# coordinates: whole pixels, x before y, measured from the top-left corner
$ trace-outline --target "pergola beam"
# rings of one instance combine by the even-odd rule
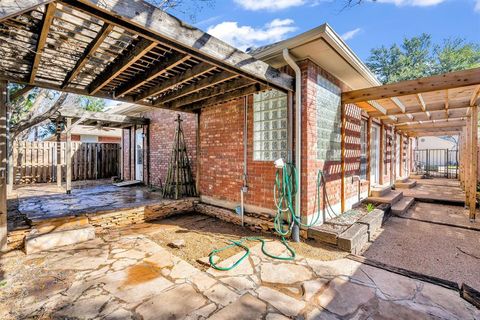
[[[166,73],[170,70],[185,62],[191,58],[191,56],[180,53],[173,53],[172,55],[164,59],[153,66],[145,72],[138,75],[133,79],[115,91],[115,95],[121,97],[127,94],[141,86],[146,83]]]
[[[195,111],[200,109],[204,107],[215,105],[227,101],[232,100],[248,95],[258,92],[262,90],[266,89],[266,86],[262,86],[257,83],[252,85],[239,89],[229,92],[221,96],[208,98],[208,99],[185,106],[182,106],[181,110],[190,111]]]
[[[188,25],[179,19],[162,10],[144,1],[129,1],[124,5],[119,5],[119,0],[63,0],[63,2],[76,9],[103,20],[110,22],[134,33],[172,48],[180,52],[191,55],[200,60],[230,71],[259,82],[273,87],[283,91],[294,91],[293,77],[285,73],[280,72],[266,63],[256,59],[244,52],[235,48],[220,40],[192,26]]]
[[[143,100],[152,96],[157,95],[181,85],[188,81],[189,81],[206,73],[213,71],[216,67],[206,63],[200,63],[180,74],[171,78],[167,79],[159,84],[146,90],[134,98],[136,102]]]
[[[38,39],[36,45],[34,58],[32,64],[31,71],[29,77],[29,83],[33,85],[38,69],[43,52],[45,46],[49,31],[51,25],[53,20],[56,8],[56,3],[50,3],[46,6],[44,15],[42,20]]]
[[[460,131],[443,131],[439,132],[435,131],[417,131],[415,132],[406,132],[408,136],[412,137],[416,137],[435,136],[455,136],[460,134],[462,132]]]
[[[162,97],[154,102],[154,106],[158,106],[177,99],[186,96],[190,95],[194,93],[215,85],[219,84],[237,77],[237,75],[224,71],[225,72],[218,73],[200,80],[190,86],[186,86],[175,91]]]
[[[166,105],[168,108],[177,109],[182,106],[187,105],[203,100],[221,95],[225,93],[245,87],[253,84],[251,80],[243,78],[239,78],[230,82],[226,82],[214,87],[200,91],[178,99],[168,103]]]
[[[82,56],[80,57],[75,66],[67,75],[61,87],[63,88],[69,85],[72,80],[76,78],[86,64],[92,57],[97,50],[112,30],[114,26],[108,23],[105,23],[92,41],[86,48]]]
[[[471,69],[448,73],[429,77],[421,78],[414,80],[409,80],[380,86],[357,90],[349,91],[342,93],[342,99],[343,103],[353,103],[363,101],[367,101],[383,99],[408,95],[415,95],[419,93],[436,91],[462,87],[480,84],[480,67]]]
[[[154,48],[155,48],[157,44],[149,40],[142,39],[126,53],[112,63],[98,76],[91,83],[88,88],[89,93],[92,95],[96,94],[99,91],[113,79],[119,75],[127,69],[137,61],[148,52]]]
[[[117,124],[140,125],[145,125],[149,123],[149,119],[138,117],[134,117],[123,115],[112,114],[103,112],[99,112],[87,111],[82,109],[65,107],[59,110],[60,117],[75,119],[82,119],[85,121],[95,121],[104,123],[105,125],[110,124]]]

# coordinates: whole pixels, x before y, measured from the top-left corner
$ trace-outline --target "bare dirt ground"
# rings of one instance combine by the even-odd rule
[[[149,224],[146,229],[144,224],[130,228],[138,232],[145,227],[145,233],[149,235],[151,239],[167,249],[177,256],[185,260],[198,268],[205,269],[205,265],[198,262],[199,259],[207,257],[214,249],[218,249],[230,244],[229,240],[237,240],[244,237],[261,237],[270,242],[274,241],[279,242],[281,239],[270,234],[255,232],[248,229],[207,216],[191,213],[193,214],[182,215],[176,216],[161,220],[153,224]],[[348,254],[330,246],[320,244],[312,240],[303,240],[299,243],[288,243],[295,250],[297,254],[306,257],[326,261],[339,259],[344,257]],[[238,247],[234,247],[218,254],[222,260],[244,250]],[[181,248],[173,248],[169,246],[171,242],[182,238],[185,242],[185,247]],[[249,241],[244,243],[250,248],[258,244],[258,241]]]
[[[431,223],[436,222],[450,223],[462,226],[469,224],[464,207],[418,202],[402,218],[394,217],[390,218],[377,235],[375,240],[362,255],[390,265],[461,283],[465,283],[480,291],[480,232],[457,227],[447,226]],[[425,222],[411,219],[416,218],[431,222]]]

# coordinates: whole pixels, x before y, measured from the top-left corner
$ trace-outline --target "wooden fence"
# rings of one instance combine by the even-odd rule
[[[21,141],[15,144],[14,153],[14,184],[43,183],[56,181],[56,170],[57,146],[56,142],[35,142]],[[91,180],[95,179],[108,178],[119,175],[120,159],[120,144],[108,143],[94,143],[72,142],[72,181],[79,180]],[[65,159],[66,143],[61,141],[60,145],[61,149],[62,178],[65,182],[66,172],[66,163]]]

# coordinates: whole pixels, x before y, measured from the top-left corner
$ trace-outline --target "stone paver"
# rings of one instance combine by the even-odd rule
[[[96,239],[84,243],[26,256],[19,252],[10,252],[2,257],[5,283],[0,291],[0,319],[5,320],[32,318],[113,319],[186,319],[190,320],[217,319],[255,319],[282,320],[291,318],[310,319],[480,319],[480,312],[461,298],[457,292],[441,287],[408,278],[350,260],[321,261],[299,257],[293,262],[274,260],[263,255],[257,244],[252,249],[252,255],[237,268],[227,272],[210,269],[203,272],[168,251],[148,238],[148,233],[137,234],[133,231],[129,233],[115,232],[101,235]],[[284,252],[284,247],[274,242],[268,244],[269,251],[279,253]],[[225,267],[238,259],[242,252],[219,263]]]

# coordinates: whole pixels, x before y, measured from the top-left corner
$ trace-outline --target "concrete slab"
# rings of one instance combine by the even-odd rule
[[[388,194],[391,190],[391,186],[389,185],[385,185],[383,186],[379,186],[371,187],[370,194],[373,197],[383,197]]]

